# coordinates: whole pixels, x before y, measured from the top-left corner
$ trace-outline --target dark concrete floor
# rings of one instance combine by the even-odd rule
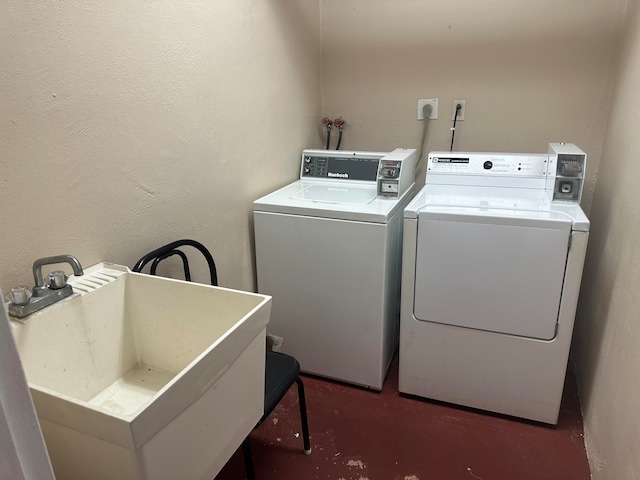
[[[292,388],[267,420],[250,435],[257,480],[300,480],[311,479],[358,480],[588,480],[590,476],[584,445],[581,413],[573,375],[569,371],[565,387],[559,423],[554,427],[401,395],[397,391],[398,365],[397,358],[392,365],[382,392],[378,393],[313,377],[304,376],[312,451],[311,455],[305,455],[303,449],[296,388]],[[215,480],[240,480],[246,478],[242,455],[239,449]]]

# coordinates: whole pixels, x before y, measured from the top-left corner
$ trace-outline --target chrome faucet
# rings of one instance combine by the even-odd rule
[[[78,260],[73,255],[57,255],[59,256],[44,257],[36,260],[33,265],[33,273],[35,284],[35,289],[42,289],[47,287],[44,283],[42,272],[42,267],[45,265],[50,265],[67,262],[72,268],[75,276],[79,276],[83,275],[83,270]]]
[[[60,270],[55,270],[50,273],[48,278],[49,284],[45,285],[42,274],[42,267],[46,265],[51,265],[61,263],[68,263],[72,268],[75,276],[79,276],[83,275],[83,270],[78,260],[73,255],[59,255],[57,256],[45,257],[36,260],[33,265],[33,273],[35,285],[32,292],[27,286],[21,285],[13,288],[10,293],[9,313],[18,318],[22,318],[50,305],[69,296],[73,293],[72,287],[66,283],[68,278],[64,271]]]

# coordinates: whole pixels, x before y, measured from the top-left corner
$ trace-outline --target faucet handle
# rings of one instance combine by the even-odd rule
[[[66,286],[68,277],[63,270],[56,270],[51,272],[50,272],[48,277],[50,288],[54,290],[60,289]]]
[[[32,296],[32,291],[28,286],[24,285],[19,285],[11,289],[9,296],[12,304],[17,305],[24,305],[28,304]]]

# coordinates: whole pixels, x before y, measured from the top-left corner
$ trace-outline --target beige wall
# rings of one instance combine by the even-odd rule
[[[589,209],[600,155],[611,88],[613,51],[625,0],[550,0],[534,1],[492,0],[470,1],[430,0],[373,1],[369,0],[334,1],[325,0],[322,4],[323,57],[322,113],[333,118],[342,114],[347,123],[343,142],[344,148],[386,150],[397,146],[415,147],[419,146],[422,123],[416,120],[418,98],[439,98],[440,116],[430,124],[425,151],[449,149],[452,102],[454,98],[467,98],[467,115],[456,131],[455,150],[546,152],[548,142],[575,142],[589,154],[588,181],[582,205]]]
[[[640,330],[640,209],[637,204],[640,181],[640,27],[640,8],[638,0],[629,2],[609,118],[591,215],[592,227],[574,339],[574,362],[577,368],[584,415],[587,448],[594,480],[640,480]]]
[[[397,146],[418,147],[422,124],[415,119],[417,98],[440,98],[440,120],[431,122],[425,150],[449,149],[451,100],[467,98],[467,117],[456,133],[456,150],[544,151],[550,141],[573,141],[589,153],[589,177],[583,204],[591,213],[593,228],[576,332],[576,356],[585,412],[586,439],[595,479],[640,479],[640,436],[635,419],[640,408],[638,309],[640,217],[633,198],[640,175],[637,159],[640,104],[640,50],[638,1],[632,1],[606,137],[617,37],[626,2],[622,0],[461,1],[439,0],[264,0],[113,2],[91,0],[58,2],[7,0],[0,3],[0,216],[3,229],[0,253],[0,285],[5,291],[20,282],[31,284],[31,264],[36,257],[64,253],[74,254],[87,266],[104,259],[129,265],[150,249],[180,237],[193,237],[208,245],[218,260],[222,285],[253,289],[253,273],[250,218],[252,200],[296,178],[300,149],[321,146],[319,116],[343,116],[347,124],[342,148],[387,150]]]
[[[33,284],[31,265],[37,257],[66,253],[74,254],[85,267],[104,260],[130,265],[148,251],[177,238],[191,237],[209,246],[219,265],[221,285],[253,289],[251,201],[297,177],[300,149],[320,142],[320,22],[318,0],[142,1],[67,0],[62,2],[5,0],[0,5],[0,222],[3,231],[0,252],[0,287],[6,291],[18,283]]]

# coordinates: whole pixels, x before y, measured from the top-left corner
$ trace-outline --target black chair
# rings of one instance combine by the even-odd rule
[[[300,365],[294,357],[282,353],[267,351],[265,365],[265,381],[264,414],[254,428],[258,427],[269,415],[275,408],[294,382],[297,384],[299,404],[303,436],[303,442],[305,454],[311,453],[306,407],[303,382],[300,377]],[[211,285],[218,286],[216,265],[211,254],[201,243],[193,240],[183,239],[168,244],[150,252],[137,261],[132,272],[142,273],[143,268],[151,261],[150,274],[156,275],[157,266],[163,260],[176,255],[182,259],[185,280],[191,281],[188,258],[179,248],[185,246],[191,246],[199,250],[205,258],[209,268]],[[243,442],[243,450],[245,466],[248,480],[254,480],[255,476],[251,451],[250,440],[248,435]]]
[[[141,273],[146,264],[152,261],[150,272],[151,275],[156,275],[156,270],[158,265],[161,261],[174,255],[178,255],[182,259],[185,278],[186,281],[191,281],[190,271],[187,256],[177,248],[184,246],[191,246],[199,250],[205,258],[209,268],[211,285],[218,286],[217,273],[215,263],[212,256],[205,246],[195,240],[183,239],[168,244],[150,252],[137,261],[133,268],[133,272]]]
[[[266,363],[264,413],[255,429],[267,418],[290,388],[294,382],[297,383],[299,405],[303,436],[303,442],[305,455],[311,453],[304,389],[303,383],[299,375],[300,367],[296,359],[292,356],[277,352],[266,352]],[[243,441],[243,451],[248,480],[255,480],[249,436]]]

